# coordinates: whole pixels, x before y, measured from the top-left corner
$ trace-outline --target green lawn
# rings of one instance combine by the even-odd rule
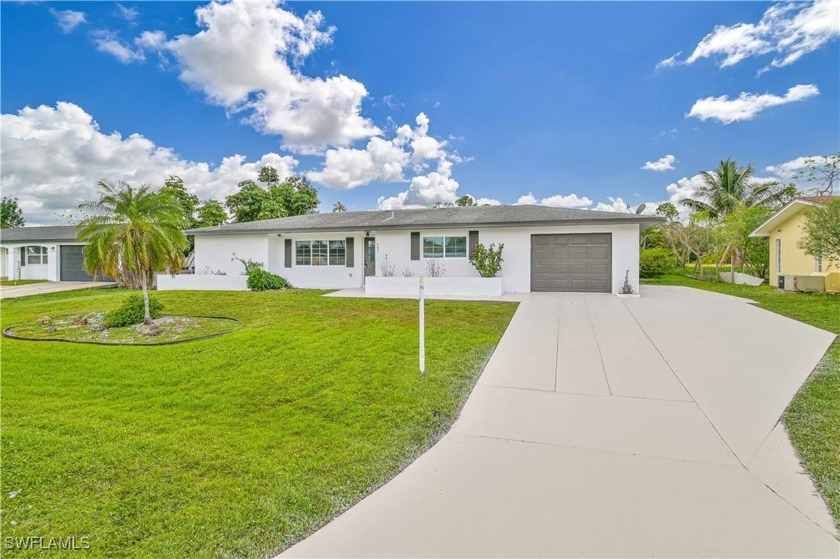
[[[800,456],[832,512],[840,530],[840,509],[840,338],[830,348],[812,375],[799,391],[783,416],[783,421]],[[733,295],[754,300],[761,307],[840,335],[840,295],[824,294],[786,293],[766,285],[757,287],[705,282],[682,276],[661,277],[642,281],[649,284],[681,285]]]
[[[45,283],[49,280],[0,280],[0,286],[13,286],[34,284],[41,283]]]
[[[219,314],[243,321],[236,331],[218,338],[171,346],[130,348],[2,339],[2,536],[89,537],[92,557],[263,557],[276,553],[308,534],[399,471],[447,429],[515,310],[515,304],[436,301],[427,303],[427,375],[421,378],[417,369],[417,303],[413,301],[325,298],[315,291],[291,290],[283,292],[166,292],[157,294],[170,314]],[[89,290],[2,301],[2,327],[46,315],[66,315],[116,307],[127,292],[120,290]],[[42,556],[43,552],[29,551],[15,556]]]

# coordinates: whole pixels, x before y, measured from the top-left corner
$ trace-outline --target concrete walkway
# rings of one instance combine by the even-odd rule
[[[107,282],[46,282],[13,286],[4,286],[0,287],[0,299],[8,299],[43,294],[94,288],[100,288],[115,287],[117,283]]]
[[[497,557],[600,556],[837,557],[840,553],[829,512],[801,467],[778,420],[785,407],[831,343],[834,335],[757,308],[740,299],[679,287],[649,287],[640,299],[621,299],[607,295],[532,294],[525,297],[454,427],[440,442],[383,487],[283,555],[291,557]]]

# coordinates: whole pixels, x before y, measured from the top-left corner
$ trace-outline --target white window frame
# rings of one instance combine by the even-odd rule
[[[776,257],[776,273],[779,274],[781,273],[781,269],[782,247],[782,243],[781,239],[776,239],[775,247]]]
[[[28,245],[24,250],[26,257],[26,265],[41,265],[48,264],[48,248],[44,246],[34,245]],[[33,249],[37,249],[31,252],[29,252]],[[37,261],[33,258],[37,257]]]
[[[346,266],[346,253],[347,249],[346,240],[342,239],[333,239],[329,240],[319,239],[311,240],[296,240],[294,247],[294,263],[295,267],[313,267]],[[308,264],[303,264],[299,263],[298,258],[298,247],[304,245],[308,245]],[[341,243],[343,256],[336,255],[332,255],[332,250],[333,243]],[[317,257],[313,249],[316,243],[324,247],[324,253],[319,252]],[[326,257],[326,264],[314,263],[316,258],[320,259]]]
[[[423,259],[450,258],[461,258],[466,259],[468,256],[468,236],[464,235],[450,235],[446,236],[440,235],[431,235],[427,236],[423,236],[421,242],[421,252]],[[440,256],[426,256],[426,239],[442,239],[442,248],[443,254]],[[456,255],[448,254],[447,248],[449,239],[454,239],[456,238],[463,239],[464,253]]]

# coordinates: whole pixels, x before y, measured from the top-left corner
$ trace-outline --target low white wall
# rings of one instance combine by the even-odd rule
[[[247,276],[241,275],[184,274],[172,276],[168,274],[157,274],[157,288],[159,291],[174,290],[202,290],[247,291]]]
[[[765,279],[754,276],[738,272],[735,272],[735,284],[743,284],[753,286],[758,286],[764,283]],[[719,272],[720,280],[726,283],[732,283],[732,272]]]
[[[459,277],[424,277],[425,295],[431,297],[440,296],[463,297],[494,297],[503,295],[503,285],[502,278]],[[367,277],[365,285],[365,294],[372,296],[383,296],[387,295],[419,297],[419,277]]]

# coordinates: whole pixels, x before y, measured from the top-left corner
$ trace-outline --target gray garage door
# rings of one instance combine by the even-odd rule
[[[612,235],[608,233],[576,234],[531,235],[531,291],[611,292],[611,263]]]
[[[66,245],[60,245],[60,281],[95,281],[93,277],[84,270],[83,263],[83,259],[82,246]]]

